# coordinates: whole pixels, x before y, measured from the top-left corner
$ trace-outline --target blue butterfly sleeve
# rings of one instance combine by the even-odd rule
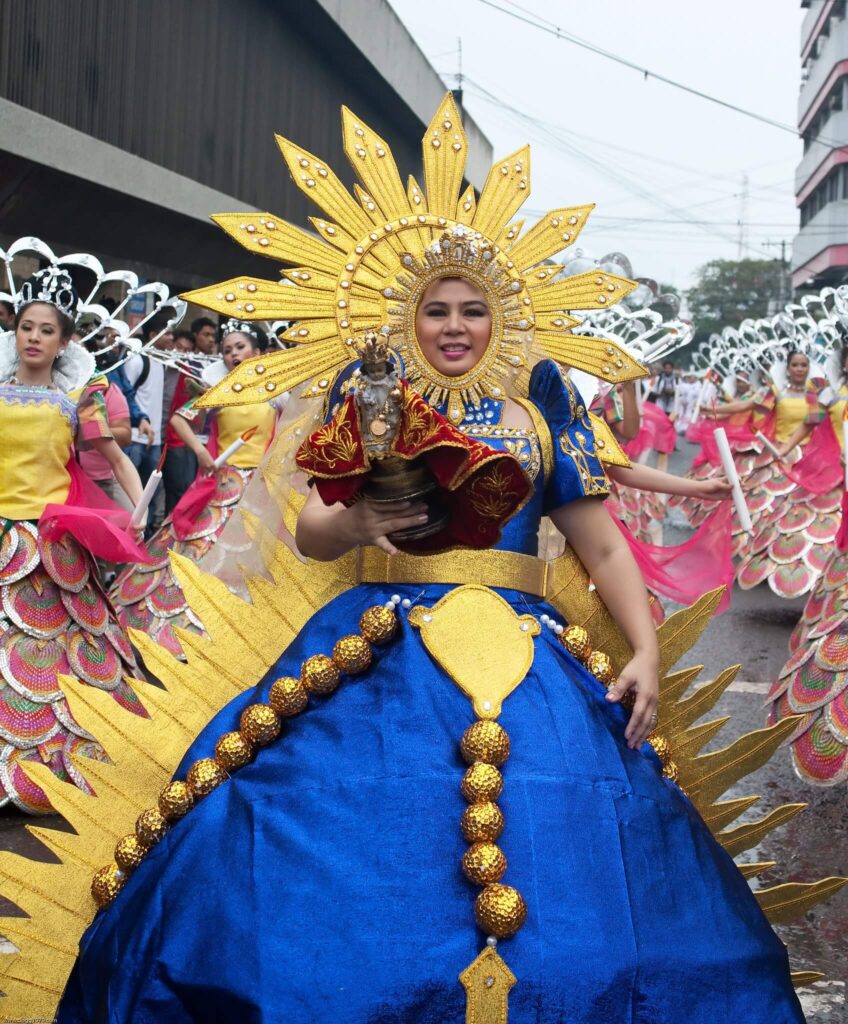
[[[554,361],[546,360],[535,365],[531,376],[529,397],[541,412],[550,429],[553,446],[553,467],[545,488],[544,507],[545,514],[578,498],[589,496],[607,496],[609,492],[607,479],[596,453],[595,441],[586,406],[574,385],[562,375]]]

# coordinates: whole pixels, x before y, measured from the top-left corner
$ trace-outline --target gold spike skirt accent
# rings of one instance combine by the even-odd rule
[[[284,139],[277,140],[296,185],[318,202],[324,214],[312,220],[318,237],[268,215],[219,215],[218,222],[247,248],[294,267],[280,283],[241,278],[190,294],[191,299],[227,314],[296,320],[287,336],[294,348],[237,371],[214,389],[208,404],[243,404],[333,373],[352,360],[350,338],[362,328],[388,324],[410,372],[421,372],[420,386],[436,397],[442,384],[417,363],[414,336],[398,337],[424,284],[469,263],[498,311],[499,350],[480,374],[462,382],[452,413],[506,386],[532,348],[613,381],[638,376],[643,370],[612,342],[569,335],[576,320],[563,310],[596,308],[623,296],[631,283],[599,272],[563,280],[543,262],[575,240],[591,207],[556,209],[523,236],[512,219],[529,190],[529,153],[522,149],[494,165],[479,198],[470,187],[462,193],[466,141],[452,97],[444,99],[424,138],[424,183],[402,182],[387,145],[347,109],[343,113],[344,147],[361,180],[352,197],[325,163]],[[139,696],[150,717],[121,713],[107,694],[65,676],[61,683],[78,725],[98,737],[110,761],[75,760],[97,796],[60,781],[44,766],[28,762],[25,769],[72,828],[71,832],[26,826],[57,858],[45,864],[0,851],[1,892],[27,916],[5,916],[0,929],[20,950],[0,962],[0,1020],[53,1019],[82,935],[96,913],[91,878],[118,854],[129,870],[140,849],[127,839],[135,821],[142,848],[198,797],[169,782],[189,745],[217,712],[242,691],[254,687],[318,609],[365,578],[363,552],[353,552],[332,563],[302,563],[291,539],[303,498],[291,489],[280,496],[284,536],[270,536],[260,521],[243,514],[248,533],[266,555],[267,576],[246,579],[247,601],[190,561],[172,553],[173,569],[191,608],[205,624],[206,637],[177,631],[187,660],[181,662],[137,631],[132,640],[166,689],[146,688]],[[759,797],[720,798],[724,792],[769,758],[795,724],[790,719],[742,737],[720,751],[700,753],[726,720],[697,724],[735,676],[732,668],[689,694],[700,668],[671,671],[705,629],[720,598],[716,592],[671,616],[660,627],[660,734],[652,738],[668,775],[674,774],[715,835],[733,855],[748,849],[802,808],[793,804],[735,828],[727,827]],[[539,592],[568,623],[586,632],[568,631],[578,655],[601,679],[619,671],[632,652],[569,547],[560,557],[529,572],[526,557],[489,551],[470,561],[462,550],[436,556],[438,579],[459,584],[488,583],[474,574],[496,568],[503,582],[530,574]],[[460,978],[485,1021],[506,1021],[506,997],[514,979],[496,953],[483,953]],[[793,882],[757,893],[766,915],[778,922],[800,914],[845,883],[841,878],[805,885]],[[273,736],[273,718],[263,709],[243,720],[241,731],[221,739],[215,761],[235,770],[246,749]],[[295,714],[302,698],[296,679],[281,686],[275,713]],[[476,849],[467,869],[478,877],[499,868],[491,850]],[[362,643],[355,637],[338,655],[352,672],[364,665]],[[190,779],[199,794],[221,778],[217,769],[207,764]],[[368,578],[392,579],[391,565],[370,565]],[[796,984],[812,983],[822,975],[806,970],[793,975]],[[108,896],[114,877],[111,867],[97,892]],[[758,862],[743,869],[751,877],[772,865]],[[330,684],[318,665],[314,685]],[[476,785],[486,787],[485,769],[477,769]]]

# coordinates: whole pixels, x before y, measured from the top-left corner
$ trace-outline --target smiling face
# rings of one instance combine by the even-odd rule
[[[422,354],[437,372],[447,377],[459,377],[471,371],[485,354],[492,333],[492,317],[485,293],[472,283],[457,276],[436,280],[424,293],[417,307],[415,321],[416,334]]]
[[[57,309],[48,303],[34,302],[24,308],[20,316],[15,332],[16,350],[21,367],[34,374],[49,374],[57,357],[66,347],[69,341],[70,335],[64,336]]]
[[[248,335],[240,332],[234,332],[227,335],[222,344],[222,352],[224,363],[228,371],[239,365],[245,360],[257,354],[258,348],[254,339]]]
[[[789,361],[788,368],[788,376],[790,384],[794,387],[802,387],[806,382],[809,371],[809,360],[803,353],[794,353]]]

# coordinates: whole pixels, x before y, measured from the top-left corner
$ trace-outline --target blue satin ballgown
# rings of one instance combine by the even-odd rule
[[[114,903],[90,927],[58,1015],[59,1024],[185,1024],[196,1021],[277,1024],[444,1024],[465,1021],[465,993],[456,978],[485,944],[471,911],[476,892],[459,870],[465,844],[457,826],[465,804],[458,787],[464,768],[457,741],[474,717],[468,700],[434,662],[401,611],[401,636],[377,653],[373,667],[283,727],[286,735],[196,806],[149,854]],[[509,1000],[509,1024],[787,1024],[804,1020],[789,978],[786,950],[770,927],[740,873],[680,790],[664,777],[651,747],[630,751],[623,738],[627,711],[604,701],[604,688],[543,628],[528,676],[506,701],[500,720],[513,741],[500,803],[507,825],[499,844],[510,862],[506,880],[521,891],[530,909],[525,928],[498,948],[518,980]],[[543,511],[604,488],[583,404],[552,364],[534,370],[530,398],[549,423],[554,455],[546,473],[536,435],[498,431],[499,406],[488,402],[465,426],[519,456],[536,481],[535,497],[507,526],[499,546],[532,555]],[[257,688],[232,701],[197,738],[177,775],[198,757],[211,755],[216,738],[235,727],[244,706],[265,699],[271,683],[354,628],[362,611],[395,593],[430,606],[451,587],[422,583],[408,586],[359,585],[318,612]],[[557,615],[543,600],[515,591],[498,591],[519,613]]]

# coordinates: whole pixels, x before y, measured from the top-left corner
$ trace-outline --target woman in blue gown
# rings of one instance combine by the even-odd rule
[[[423,578],[405,583],[360,583],[318,611],[261,682],[220,711],[187,752],[177,778],[198,758],[211,757],[221,734],[238,729],[241,712],[252,703],[267,703],[275,679],[298,676],[303,660],[329,650],[374,605],[394,607],[400,624],[393,642],[374,649],[374,664],[284,726],[284,736],[202,799],[147,855],[115,900],[90,926],[59,1011],[59,1024],[187,1024],[191,1021],[376,1024],[506,1019],[476,1014],[456,978],[488,940],[472,915],[474,891],[459,866],[468,847],[458,826],[466,806],[459,784],[467,767],[457,740],[476,719],[471,703],[423,641],[420,616],[455,588]],[[534,367],[525,401],[488,397],[467,412],[460,429],[518,460],[533,485],[532,496],[507,524],[497,545],[506,571],[495,591],[530,628],[533,662],[498,719],[512,741],[498,804],[507,823],[497,841],[526,908],[525,925],[509,938],[488,938],[518,980],[509,997],[509,1021],[525,1024],[711,1024],[721,1020],[782,1024],[804,1020],[790,981],[786,950],[770,927],[742,876],[645,740],[657,719],[657,646],[645,593],[629,551],[603,508],[604,476],[581,397],[552,361],[542,360]],[[540,524],[545,514],[567,535],[635,653],[610,691],[564,648],[556,630],[534,626],[557,621],[557,612],[510,570],[516,561],[536,557]],[[417,306],[415,325],[420,350],[442,378],[466,374],[484,354],[492,332],[491,298],[472,282],[444,274],[429,284]],[[325,507],[314,488],[300,516],[296,539],[304,555],[327,561],[358,545],[395,551],[389,533],[420,522],[425,510],[409,503],[378,510],[367,502]],[[331,415],[342,399],[343,372],[327,404]],[[470,637],[465,619],[451,642],[458,650]],[[636,695],[632,712],[621,701],[629,689]]]

